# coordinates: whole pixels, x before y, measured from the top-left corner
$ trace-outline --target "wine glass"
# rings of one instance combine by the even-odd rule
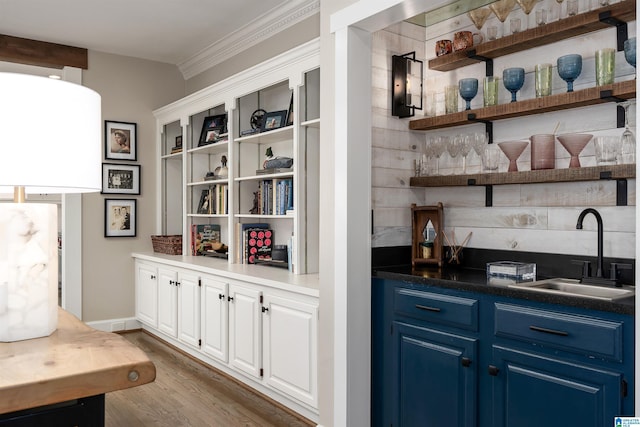
[[[562,79],[567,82],[567,92],[573,92],[573,83],[576,78],[581,74],[582,66],[582,56],[578,54],[571,54],[562,56],[557,59],[557,67],[558,73]]]
[[[491,10],[487,8],[479,8],[468,12],[468,16],[480,33],[487,19],[491,15]]]
[[[512,10],[516,4],[516,0],[498,0],[488,6],[504,26],[504,23],[509,14]],[[505,33],[503,27],[503,35]]]
[[[625,40],[624,45],[624,53],[626,61],[635,68],[636,66],[636,37],[632,37]]]
[[[508,169],[508,172],[513,172],[518,171],[517,160],[529,143],[528,141],[510,141],[506,142],[502,142],[497,144],[503,152],[510,161]]]
[[[439,136],[431,141],[433,150],[432,153],[435,158],[435,168],[434,175],[439,175],[439,159],[446,149],[447,137]]]
[[[532,11],[538,0],[516,0],[519,5],[526,16],[526,27],[525,29],[529,28],[529,16]]]
[[[569,168],[577,168],[581,167],[579,159],[579,155],[587,144],[591,141],[593,135],[589,134],[566,134],[564,135],[558,135],[557,137],[562,146],[568,151],[571,156]]]
[[[478,79],[474,78],[467,78],[459,80],[459,93],[461,97],[465,100],[466,106],[465,110],[471,110],[470,104],[471,100],[477,95],[478,87]]]
[[[633,101],[627,101],[621,104],[625,110],[625,129],[621,137],[620,159],[620,163],[625,164],[630,164],[635,163],[635,148],[636,144],[635,137],[629,126],[629,107]]]
[[[522,87],[524,83],[524,68],[515,67],[513,68],[508,68],[503,71],[503,83],[506,89],[510,91],[512,95],[511,102],[516,102],[516,94]]]
[[[458,134],[453,137],[448,139],[448,141],[446,145],[446,149],[453,162],[455,161],[461,151],[462,141],[462,136]],[[452,166],[452,174],[455,174],[455,166]]]
[[[462,137],[462,141],[461,145],[460,154],[462,157],[463,162],[462,171],[463,175],[467,173],[466,162],[467,164],[467,157],[471,150],[472,150],[475,139],[473,134],[464,134]]]

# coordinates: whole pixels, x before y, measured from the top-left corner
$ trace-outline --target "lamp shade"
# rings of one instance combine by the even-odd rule
[[[12,187],[24,186],[26,193],[67,193],[101,191],[101,97],[95,91],[73,83],[42,77],[11,73],[0,73],[0,140],[2,144],[2,154],[0,158],[0,192],[14,191]]]

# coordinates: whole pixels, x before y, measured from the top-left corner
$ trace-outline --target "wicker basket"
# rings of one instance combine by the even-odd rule
[[[154,252],[162,253],[172,255],[182,255],[182,235],[152,235],[151,238]]]

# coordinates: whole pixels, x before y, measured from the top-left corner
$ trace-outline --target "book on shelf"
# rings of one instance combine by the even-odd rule
[[[293,180],[288,178],[286,179],[277,179],[263,180],[258,183],[258,213],[265,215],[286,215],[287,210],[293,210]]]
[[[271,261],[272,257],[271,256],[273,244],[273,230],[269,229],[261,229],[249,228],[244,233],[244,241],[245,259],[247,264],[254,264],[258,261]]]
[[[270,225],[267,223],[236,223],[236,225],[234,257],[237,263],[246,263],[244,240],[245,232],[250,229],[268,229]]]
[[[197,209],[197,214],[228,214],[228,184],[217,184],[201,191],[201,194]]]
[[[182,148],[181,146],[179,147],[173,147],[170,152],[170,154],[174,154],[182,152]]]
[[[221,237],[220,230],[221,228],[219,224],[192,224],[192,255],[202,255],[206,252],[212,250],[212,244],[214,243],[220,242]]]

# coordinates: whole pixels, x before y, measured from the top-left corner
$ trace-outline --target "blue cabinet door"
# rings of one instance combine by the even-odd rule
[[[493,345],[493,365],[499,370],[493,369],[492,427],[565,427],[569,426],[598,427],[613,425],[614,416],[620,415],[622,406],[622,374],[581,364]]]
[[[410,427],[414,426],[427,427],[458,426],[463,427],[475,427],[477,423],[477,340],[461,336],[406,324],[401,322],[393,322],[393,356],[391,366],[393,379],[391,396],[394,396],[393,426]]]

